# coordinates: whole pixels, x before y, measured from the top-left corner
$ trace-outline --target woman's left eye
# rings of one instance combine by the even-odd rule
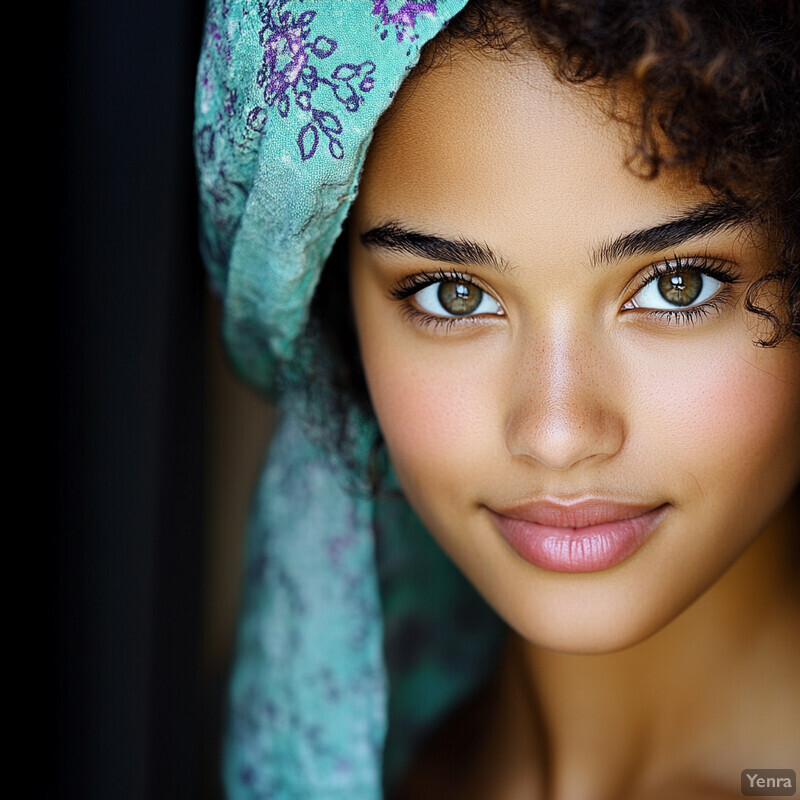
[[[723,285],[722,281],[697,269],[681,269],[662,274],[652,278],[626,304],[626,308],[635,308],[673,311],[698,306],[715,296]]]
[[[433,316],[449,318],[467,317],[483,314],[502,314],[502,309],[498,302],[489,294],[474,284],[465,281],[455,280],[443,280],[428,285],[414,293],[416,303],[424,311]]]

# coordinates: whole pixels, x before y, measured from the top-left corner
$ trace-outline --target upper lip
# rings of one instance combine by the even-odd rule
[[[634,518],[659,507],[660,503],[640,503],[618,502],[600,498],[588,498],[570,502],[545,500],[517,505],[502,509],[490,508],[495,513],[511,518],[553,527],[576,528],[584,527]]]

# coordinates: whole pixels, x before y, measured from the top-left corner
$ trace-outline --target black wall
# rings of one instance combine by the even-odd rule
[[[43,727],[51,733],[52,758],[45,769],[49,797],[112,800],[209,797],[214,791],[203,771],[208,709],[200,669],[201,614],[202,342],[203,274],[197,253],[191,126],[193,82],[204,6],[199,0],[93,0],[59,6],[53,13],[52,68],[37,124],[46,122],[46,175],[35,190],[55,219],[48,269],[55,273],[55,448],[49,461],[55,469],[53,570],[46,577],[51,590],[45,631],[54,713]],[[32,61],[40,58],[42,42],[29,42]]]

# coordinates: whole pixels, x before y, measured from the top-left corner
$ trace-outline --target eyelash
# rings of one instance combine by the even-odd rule
[[[639,278],[635,290],[631,295],[631,299],[651,282],[664,275],[671,275],[686,271],[694,271],[717,279],[722,285],[713,297],[698,305],[679,310],[651,309],[630,309],[673,325],[693,325],[710,315],[718,312],[733,302],[730,289],[740,280],[739,273],[734,270],[729,262],[703,257],[682,258],[676,255],[671,260],[649,265]]]
[[[650,265],[639,278],[631,299],[651,282],[664,275],[676,274],[685,270],[695,271],[719,280],[723,285],[713,297],[699,305],[679,310],[649,309],[630,309],[673,325],[693,325],[711,314],[716,313],[732,302],[730,288],[739,282],[739,274],[733,270],[728,262],[702,257],[684,258],[676,256],[671,260]],[[435,330],[451,331],[452,327],[481,322],[482,316],[444,317],[432,315],[422,311],[408,300],[426,287],[445,281],[458,281],[475,286],[482,291],[486,291],[469,274],[441,269],[434,272],[421,272],[405,276],[388,292],[393,299],[404,302],[404,311],[409,318]]]

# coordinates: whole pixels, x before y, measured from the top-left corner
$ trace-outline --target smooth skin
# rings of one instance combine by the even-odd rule
[[[491,56],[463,49],[407,84],[374,135],[350,224],[351,288],[364,368],[374,408],[404,492],[431,534],[509,626],[512,634],[498,674],[502,690],[475,766],[464,765],[464,787],[453,787],[451,797],[570,800],[739,797],[740,771],[751,766],[800,768],[800,696],[794,675],[800,660],[800,617],[792,542],[798,520],[791,496],[800,481],[800,349],[794,340],[772,349],[756,347],[757,320],[742,307],[747,286],[771,265],[764,234],[714,208],[715,198],[688,173],[669,171],[647,181],[625,165],[631,150],[629,126],[606,115],[607,92],[561,85],[538,54]],[[545,569],[524,561],[501,538],[488,511],[545,499],[566,502],[588,497],[668,507],[650,540],[621,563],[600,571],[573,573]],[[703,277],[700,311],[669,304],[658,292],[653,270],[667,264]],[[481,301],[475,313],[448,317],[437,288],[447,282],[477,287]],[[646,248],[613,248],[643,230]],[[702,232],[692,220],[717,213],[717,224]],[[684,236],[658,237],[676,219]]]

